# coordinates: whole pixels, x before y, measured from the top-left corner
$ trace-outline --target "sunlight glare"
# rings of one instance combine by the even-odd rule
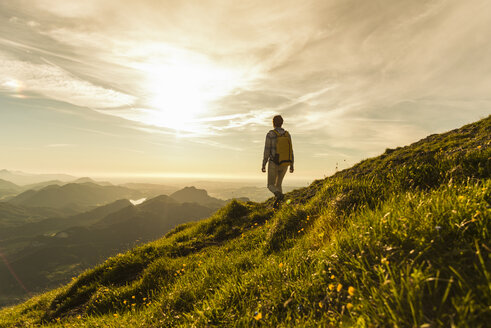
[[[5,87],[16,92],[20,92],[22,89],[23,85],[21,81],[14,79],[7,79],[1,84]]]
[[[226,67],[221,67],[207,59],[195,55],[187,56],[181,52],[178,56],[171,56],[165,60],[151,60],[137,64],[137,68],[144,74],[144,83],[143,88],[146,95],[145,105],[149,109],[140,111],[139,121],[145,124],[169,128],[179,131],[192,131],[197,132],[203,122],[199,119],[209,115],[209,103],[226,95],[243,82],[243,75],[239,70]]]

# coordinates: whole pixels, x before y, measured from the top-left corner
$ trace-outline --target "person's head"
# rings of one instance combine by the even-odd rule
[[[276,127],[281,127],[283,123],[283,117],[282,119],[281,115],[276,115],[275,117],[274,115],[273,122],[273,126]]]

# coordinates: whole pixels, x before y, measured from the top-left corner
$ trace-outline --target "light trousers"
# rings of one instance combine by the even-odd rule
[[[288,169],[289,165],[278,165],[271,161],[269,161],[268,164],[268,173],[267,186],[270,191],[274,194],[278,192],[282,193],[282,182],[285,175]]]

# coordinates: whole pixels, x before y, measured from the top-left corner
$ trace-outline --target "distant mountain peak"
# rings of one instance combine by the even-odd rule
[[[176,200],[166,195],[160,195],[153,198],[149,199],[138,205],[136,206],[143,207],[144,207],[150,204],[159,203],[176,203]]]
[[[209,196],[207,191],[203,189],[198,189],[193,186],[187,186],[182,189],[177,191],[170,195],[170,197],[180,202],[185,203],[195,203],[207,206],[218,208],[226,204],[224,200],[219,199]]]
[[[197,189],[197,188],[193,186],[189,186],[177,191],[170,195],[170,197],[182,202],[200,202],[208,200],[210,197],[207,191],[203,189]]]
[[[94,183],[97,182],[89,177],[83,177],[78,179],[77,179],[72,182],[75,183],[79,183],[90,182]]]

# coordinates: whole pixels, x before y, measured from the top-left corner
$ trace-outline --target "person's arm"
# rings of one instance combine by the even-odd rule
[[[268,134],[266,136],[265,143],[263,159],[262,166],[262,171],[265,172],[266,168],[266,164],[270,157],[271,149],[271,139],[268,132]]]
[[[294,171],[294,157],[293,146],[291,138],[291,135],[289,135],[291,148],[292,158],[292,162],[290,166],[290,172],[293,173]]]

